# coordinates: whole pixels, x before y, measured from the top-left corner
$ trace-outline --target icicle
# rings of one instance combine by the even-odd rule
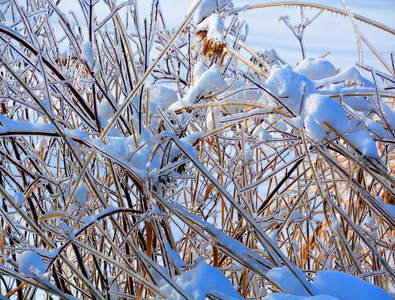
[[[355,21],[355,19],[350,9],[345,0],[341,0],[343,6],[349,17],[354,28],[355,33],[357,40],[358,53],[359,59],[359,61],[362,65],[363,61],[363,55],[362,48],[361,37],[360,32],[357,25]],[[362,67],[360,71],[362,74]]]

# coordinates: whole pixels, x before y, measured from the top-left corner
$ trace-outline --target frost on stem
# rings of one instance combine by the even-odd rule
[[[306,57],[305,48],[303,40],[304,32],[307,27],[322,13],[323,9],[322,9],[310,20],[304,16],[304,12],[303,7],[300,7],[301,21],[302,22],[297,25],[293,26],[292,25],[289,20],[290,18],[288,15],[280,17],[279,21],[284,21],[284,22],[298,40],[300,44],[302,55],[303,61]]]

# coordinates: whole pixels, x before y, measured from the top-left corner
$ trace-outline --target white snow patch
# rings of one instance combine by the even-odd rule
[[[224,89],[228,86],[225,81],[222,77],[221,71],[217,65],[213,65],[206,71],[201,75],[197,83],[191,87],[187,95],[180,100],[172,104],[169,109],[176,111],[192,105],[193,105],[199,96],[205,96],[212,92],[219,91]]]
[[[228,102],[240,102],[240,100],[245,101],[252,101],[256,102],[260,101],[263,105],[268,104],[265,102],[266,98],[262,99],[262,93],[259,89],[258,91],[255,86],[248,84],[238,80],[235,81],[231,78],[226,78],[225,80],[228,85],[231,85],[226,89],[226,93],[230,95],[227,99]],[[229,114],[233,115],[248,107],[243,105],[228,105],[223,107]],[[238,93],[237,90],[241,90]]]
[[[347,81],[358,82],[362,83],[364,81],[361,75],[358,70],[354,67],[349,67],[340,73],[336,75],[319,80],[315,81],[316,86],[318,87],[322,86],[326,86],[326,85],[343,81]],[[341,87],[340,84],[339,87]]]
[[[272,136],[266,130],[262,124],[260,124],[260,125],[256,127],[252,133],[252,136],[262,141],[265,141],[272,138]]]
[[[384,103],[382,104],[383,108],[383,112],[384,116],[389,123],[389,125],[392,127],[390,128],[395,128],[395,111],[387,105]]]
[[[211,15],[217,8],[217,2],[220,9],[226,2],[228,0],[203,0],[199,7],[196,10],[193,16],[193,21],[197,24],[198,24],[205,18]],[[190,7],[188,11],[188,13],[189,13],[195,4],[197,2],[195,0]],[[226,6],[229,8],[233,8],[233,5],[234,4],[230,3]]]
[[[223,90],[223,89],[227,88],[227,85],[225,81],[222,77],[221,71],[217,65],[212,65],[207,71],[203,73],[198,82],[198,86],[202,89],[208,91],[206,92],[211,92]]]
[[[338,271],[318,271],[317,276],[314,280],[315,286],[323,291],[323,293],[337,298],[341,300],[347,300],[351,299],[356,300],[375,300],[373,299],[388,300],[393,299],[390,295],[380,288],[371,283],[367,282],[363,280],[346,273]]]
[[[108,145],[108,150],[113,153],[117,153],[122,159],[127,160],[136,168],[145,171],[150,158],[151,150],[153,143],[149,142],[144,145],[144,144],[150,137],[144,128],[141,135],[136,135],[137,144],[139,147],[142,146],[139,150],[135,152],[136,148],[133,136],[125,137],[127,138],[119,137],[107,137],[106,141]],[[155,155],[149,167],[149,170],[158,169],[160,168],[160,163],[159,152],[158,155]]]
[[[219,270],[204,262],[200,262],[194,269],[183,273],[175,278],[176,283],[181,286],[186,293],[194,300],[206,300],[206,295],[210,292],[217,292],[225,296],[224,299],[242,300],[243,299],[234,289],[231,283]],[[176,292],[168,284],[161,289],[169,295],[168,299],[177,300],[183,299],[183,297]]]
[[[114,113],[112,107],[107,99],[102,99],[102,100],[97,106],[99,115],[105,119],[107,121],[109,121],[114,115]]]
[[[299,211],[295,210],[295,212],[294,210],[288,220],[289,223],[298,219],[306,218],[305,217],[305,215],[301,214]]]
[[[67,208],[68,213],[72,214],[79,210],[80,209],[85,207],[88,199],[89,197],[89,191],[86,185],[82,182],[81,182],[77,188],[75,193],[74,196],[73,202],[69,205],[68,210]]]
[[[305,296],[307,297],[302,296],[298,296],[287,294],[280,293],[276,293],[267,296],[262,299],[267,300],[338,300],[338,298],[335,298],[331,296],[326,295],[310,296]]]
[[[188,135],[183,138],[181,138],[181,141],[187,144],[192,145],[196,143],[205,133],[203,132],[194,132]]]
[[[25,196],[21,193],[19,192],[13,195],[13,197],[14,203],[18,206],[22,205],[25,198]]]
[[[206,31],[207,33],[206,39],[213,41],[217,41],[221,43],[225,43],[225,40],[223,36],[223,32],[224,26],[223,22],[221,18],[218,14],[213,14],[204,20],[199,24],[197,28],[197,32],[202,31]]]
[[[383,208],[384,206],[384,208],[387,212],[388,213],[394,218],[395,218],[395,205],[389,204],[385,204],[383,200],[380,198],[376,198],[376,201],[380,203]]]
[[[39,152],[41,152],[48,147],[49,143],[49,139],[46,137],[38,137],[38,141],[36,145],[35,146],[35,150]]]
[[[267,274],[269,278],[279,285],[284,292],[291,294],[292,295],[280,294],[273,294],[263,298],[266,300],[297,300],[308,299],[331,300],[335,299],[344,300],[354,299],[353,300],[392,299],[392,297],[383,290],[373,284],[346,273],[338,271],[318,271],[313,283],[306,282],[311,290],[320,296],[309,297],[308,293],[294,276],[289,269],[284,267],[270,270]]]
[[[336,74],[336,70],[335,68],[329,61],[322,59],[306,58],[306,59],[302,61],[299,65],[294,68],[294,71],[300,74],[302,74],[312,80],[320,80],[329,77],[335,76]]]
[[[204,62],[203,61],[199,61],[194,65],[193,76],[193,80],[194,84],[196,84],[203,73],[207,70]]]
[[[113,292],[121,293],[123,292],[116,279],[116,277],[110,276],[108,276],[108,281],[110,289],[109,288],[110,300],[117,300],[121,299],[121,297],[115,294],[110,293]]]
[[[34,274],[38,276],[43,276],[46,270],[46,264],[44,264],[40,256],[35,252],[30,250],[26,250],[20,254],[16,257],[16,261],[19,267],[19,271],[25,275],[30,276]]]
[[[280,97],[288,97],[283,99],[284,103],[296,114],[300,111],[300,106],[303,95],[305,92],[305,96],[312,92],[316,92],[315,86],[312,81],[305,76],[301,74],[295,73],[289,65],[284,65],[283,67],[275,66],[266,82],[265,86],[271,90],[275,94]]]
[[[338,103],[329,97],[317,94],[311,94],[306,100],[303,116],[311,116],[318,122],[322,123],[327,122],[341,133],[345,133],[349,128],[348,119],[345,113],[341,108]]]
[[[151,103],[154,103],[161,107],[161,108],[165,110],[175,102],[178,100],[177,93],[177,92],[172,89],[162,86],[156,85],[150,87],[150,99]]]
[[[292,294],[299,296],[309,296],[309,294],[303,286],[291,271],[285,267],[280,268],[274,268],[270,270],[267,274],[270,280],[276,283],[283,291],[287,293]],[[311,283],[304,279],[304,284],[309,287],[309,289],[317,294],[321,294],[321,292]],[[298,273],[301,278],[305,277],[303,273],[300,269],[296,268]]]
[[[305,119],[305,125],[307,133],[311,136],[314,140],[319,141],[323,140],[327,135],[317,123],[312,116],[307,116]]]
[[[279,65],[279,62],[276,55],[276,51],[273,49],[265,49],[264,51],[260,51],[257,53],[260,58],[267,63],[270,67],[275,67],[273,66]]]
[[[379,158],[378,150],[376,145],[374,141],[370,136],[366,130],[362,130],[355,132],[351,133],[348,135],[348,139],[352,142],[357,149],[361,151],[363,156],[373,156],[377,158]]]
[[[84,60],[88,65],[91,70],[93,69],[94,65],[94,58],[93,54],[92,43],[88,41],[87,41],[83,43],[82,48],[82,57]]]
[[[302,129],[303,127],[303,121],[301,117],[300,116],[296,116],[298,117],[288,119],[287,121],[298,129]]]
[[[206,125],[208,130],[213,130],[219,127],[219,122],[221,118],[221,116],[220,111],[218,107],[213,107],[208,109],[207,114],[206,121]]]
[[[181,270],[183,266],[184,267],[188,267],[188,264],[184,261],[181,258],[178,252],[177,252],[173,250],[168,242],[166,242],[165,245],[166,245],[166,249],[169,260],[175,265],[178,270]]]

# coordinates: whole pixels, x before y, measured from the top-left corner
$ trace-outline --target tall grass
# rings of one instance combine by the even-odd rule
[[[262,83],[270,74],[270,64],[249,47],[244,23],[239,20],[238,9],[217,6],[217,11],[230,21],[225,31],[226,42],[221,44],[202,40],[196,34],[196,25],[189,20],[201,1],[196,4],[176,30],[168,29],[159,1],[152,1],[150,19],[140,20],[137,5],[130,1],[118,5],[112,1],[78,1],[80,16],[67,15],[51,0],[4,1],[0,7],[6,19],[5,25],[0,24],[0,142],[0,183],[1,203],[0,264],[1,294],[9,298],[26,299],[54,295],[64,299],[143,299],[168,296],[160,287],[167,283],[185,299],[192,299],[174,279],[184,271],[192,269],[200,256],[227,276],[240,295],[249,299],[262,299],[264,288],[269,292],[281,292],[281,288],[266,275],[271,268],[287,266],[309,292],[313,294],[295,267],[301,268],[310,280],[318,270],[335,269],[360,277],[388,291],[392,291],[395,277],[393,260],[395,218],[377,198],[382,198],[386,204],[395,205],[394,158],[394,134],[381,103],[393,107],[394,68],[369,45],[388,70],[388,75],[360,63],[374,77],[375,91],[363,89],[363,94],[377,104],[377,109],[362,118],[343,104],[349,118],[376,121],[391,135],[385,138],[374,135],[381,159],[366,157],[350,139],[326,122],[323,127],[328,134],[325,140],[317,142],[291,120],[297,113],[287,106],[285,99],[270,92]],[[196,82],[194,71],[198,61],[203,61],[206,66],[219,65],[223,77],[249,84],[233,89],[199,94],[194,103],[177,111],[169,111],[152,101],[153,85],[173,88],[180,100]],[[25,272],[18,257],[28,251],[36,252],[46,265],[45,275],[33,271]],[[268,107],[255,100],[262,94],[268,94],[277,101],[278,107]],[[358,15],[352,15],[356,19],[394,33],[391,29]],[[331,93],[331,97],[339,100],[362,94],[355,90],[349,94]],[[96,5],[107,5],[108,16],[95,17]],[[271,136],[261,140],[252,133],[260,126]],[[222,299],[214,291],[206,296],[211,299]],[[173,252],[178,254],[185,263],[180,265]],[[308,5],[288,2],[283,4],[302,6]],[[323,10],[332,10],[324,6],[314,6]],[[264,9],[258,5],[247,9]],[[362,42],[371,44],[361,35]]]

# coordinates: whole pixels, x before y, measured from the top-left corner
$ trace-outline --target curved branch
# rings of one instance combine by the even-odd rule
[[[261,8],[281,6],[298,6],[315,8],[324,10],[336,13],[341,15],[348,16],[347,12],[337,8],[325,5],[313,3],[306,2],[290,1],[281,1],[283,2],[278,2],[256,5],[248,7],[246,10],[251,10]],[[369,24],[394,35],[395,35],[395,30],[383,24],[365,17],[358,14],[353,14],[354,18],[359,21]]]

